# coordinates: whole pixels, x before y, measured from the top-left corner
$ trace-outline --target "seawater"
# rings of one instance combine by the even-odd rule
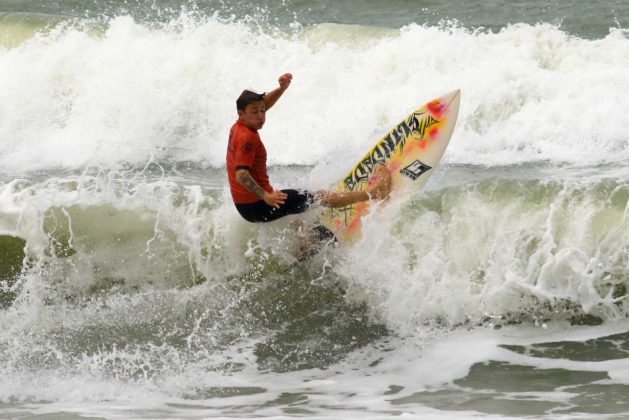
[[[79,418],[390,418],[623,418],[627,416],[629,325],[626,299],[629,280],[629,154],[627,6],[622,2],[428,2],[355,0],[348,2],[98,2],[0,2],[0,412],[2,417]],[[224,172],[225,137],[236,118],[233,102],[242,89],[270,90],[285,70],[294,73],[293,85],[271,111],[261,135],[268,149],[272,185],[276,187],[326,188],[337,181],[373,142],[417,106],[454,88],[463,91],[459,119],[448,152],[423,191],[376,206],[364,220],[363,235],[352,247],[328,246],[307,262],[296,261],[297,245],[291,219],[259,226],[243,222],[231,204]]]

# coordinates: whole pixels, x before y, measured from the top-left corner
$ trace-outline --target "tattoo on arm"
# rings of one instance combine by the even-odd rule
[[[237,178],[238,182],[250,192],[261,198],[263,198],[266,191],[261,187],[258,184],[253,178],[249,172],[245,170],[239,170],[237,173]]]

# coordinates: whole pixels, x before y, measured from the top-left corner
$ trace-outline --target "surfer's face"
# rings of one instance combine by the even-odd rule
[[[253,130],[258,130],[262,128],[265,122],[266,107],[264,101],[259,101],[248,104],[243,111],[238,111],[239,118],[240,122]]]

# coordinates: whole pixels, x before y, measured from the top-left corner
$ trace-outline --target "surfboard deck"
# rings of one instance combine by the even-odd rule
[[[423,187],[439,162],[447,147],[456,123],[460,102],[460,90],[455,90],[421,106],[410,114],[388,132],[366,153],[333,190],[338,191],[361,191],[367,189],[374,181],[372,175],[377,165],[384,165],[391,174],[391,196],[398,196],[411,193]],[[362,202],[341,208],[324,210],[319,217],[319,222],[332,231],[342,243],[350,242],[358,237],[361,227],[361,217],[369,210],[369,202]]]

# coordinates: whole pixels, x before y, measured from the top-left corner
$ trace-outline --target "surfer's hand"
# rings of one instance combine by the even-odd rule
[[[290,85],[293,77],[291,73],[286,73],[282,75],[281,75],[278,80],[280,86],[280,90],[285,91]]]
[[[286,202],[287,194],[281,191],[273,191],[271,192],[265,192],[263,199],[266,204],[273,207],[278,208]]]

